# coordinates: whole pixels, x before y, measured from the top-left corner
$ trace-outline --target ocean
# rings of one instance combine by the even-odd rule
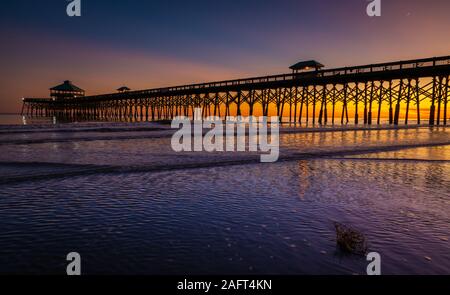
[[[21,125],[20,117],[12,116],[0,128],[0,274],[65,274],[67,252],[78,252],[82,256],[82,274],[365,274],[368,262],[364,256],[344,253],[336,245],[336,235],[333,223],[339,222],[358,229],[368,239],[369,251],[381,253],[382,274],[450,274],[450,130],[445,127],[428,127],[355,129],[351,127],[315,128],[282,127],[280,134],[280,160],[275,163],[259,163],[258,154],[238,152],[220,153],[195,152],[173,153],[170,142],[173,132],[168,125],[152,123],[89,123],[53,124],[49,122],[35,122],[29,125]]]

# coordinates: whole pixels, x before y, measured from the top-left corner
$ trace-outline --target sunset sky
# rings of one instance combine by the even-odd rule
[[[275,1],[245,0],[192,1],[82,0],[82,16],[70,18],[66,14],[66,5],[70,2],[63,0],[10,0],[1,2],[0,14],[0,113],[20,111],[21,97],[48,97],[48,88],[68,79],[92,94],[115,91],[119,86],[126,85],[133,89],[140,89],[289,72],[288,67],[299,60],[315,59],[325,64],[327,68],[435,56],[450,55],[450,0],[382,0],[382,16],[371,18],[366,15],[367,0],[279,0]]]

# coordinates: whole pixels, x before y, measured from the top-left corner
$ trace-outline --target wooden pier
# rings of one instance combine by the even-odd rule
[[[22,115],[58,117],[72,120],[143,121],[169,120],[176,116],[193,116],[194,108],[202,108],[204,116],[217,116],[221,117],[247,115],[275,115],[292,123],[333,124],[337,123],[346,124],[353,120],[355,124],[381,124],[383,105],[388,112],[388,124],[407,124],[413,111],[414,118],[418,124],[425,122],[431,125],[446,125],[449,94],[450,56],[440,57],[322,70],[318,66],[311,71],[297,71],[287,74],[187,85],[172,87],[133,91],[123,86],[117,93],[89,96],[84,96],[84,90],[74,87],[70,95],[65,95],[63,90],[53,90],[50,98],[23,98]]]

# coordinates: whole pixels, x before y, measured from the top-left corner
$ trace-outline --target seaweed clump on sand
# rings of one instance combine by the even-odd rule
[[[341,250],[350,253],[360,255],[365,255],[367,252],[367,241],[364,235],[358,231],[350,227],[340,223],[334,221],[334,225],[336,230],[336,236],[337,244]]]

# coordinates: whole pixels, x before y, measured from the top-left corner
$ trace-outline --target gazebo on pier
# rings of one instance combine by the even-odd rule
[[[74,85],[71,81],[67,80],[63,82],[65,83],[59,85],[52,88],[50,88],[50,96],[54,101],[58,100],[71,99],[78,97],[82,97],[85,96],[85,91],[82,89]]]
[[[289,67],[293,72],[294,74],[297,73],[304,71],[310,71],[312,70],[317,71],[324,67],[324,65],[314,60],[310,60],[308,61],[301,61]]]
[[[131,89],[126,86],[123,86],[119,88],[116,90],[120,93],[124,93],[130,91]]]

